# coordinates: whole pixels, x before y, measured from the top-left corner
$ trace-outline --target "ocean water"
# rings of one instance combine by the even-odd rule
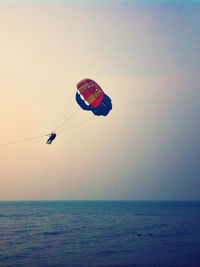
[[[30,202],[0,202],[0,267],[9,266],[24,266],[28,267],[47,266],[122,266],[124,267],[131,266],[200,266],[200,202],[174,201],[165,202],[153,201],[40,201]]]

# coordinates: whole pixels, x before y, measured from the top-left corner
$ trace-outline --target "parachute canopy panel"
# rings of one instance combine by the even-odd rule
[[[112,108],[112,106],[111,99],[105,94],[100,86],[94,81],[90,79],[83,79],[77,84],[77,88],[78,92],[76,94],[76,100],[82,109],[86,110],[90,110],[92,111],[94,115],[100,116],[101,115],[105,116],[109,113]],[[81,95],[85,99],[83,100],[81,99]],[[85,100],[88,104],[88,105],[83,101]]]
[[[80,93],[88,103],[88,104],[93,106],[95,108],[102,102],[104,95],[104,93],[100,86],[97,83],[90,79],[84,79],[77,84],[77,88]]]

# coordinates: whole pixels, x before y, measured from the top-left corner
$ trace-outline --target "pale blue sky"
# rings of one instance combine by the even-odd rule
[[[0,96],[1,144],[47,134],[53,129],[65,108],[64,118],[73,114],[72,119],[63,126],[62,130],[80,123],[80,127],[61,132],[51,146],[47,146],[45,138],[7,146],[0,146],[0,200],[72,199],[200,199],[199,163],[200,149],[199,143],[200,119],[200,76],[200,3],[196,1],[97,1],[93,3],[84,1],[71,2],[67,1],[11,1],[7,4],[2,2],[0,6],[0,41],[1,45],[0,56]],[[74,100],[77,81],[87,77],[96,80],[113,100],[113,109],[106,118],[97,118],[87,112],[81,111]]]

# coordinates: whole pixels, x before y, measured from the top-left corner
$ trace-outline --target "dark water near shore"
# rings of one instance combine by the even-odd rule
[[[9,266],[76,266],[200,266],[200,202],[174,201],[165,202],[153,201],[37,201],[33,202],[0,202],[0,267]]]

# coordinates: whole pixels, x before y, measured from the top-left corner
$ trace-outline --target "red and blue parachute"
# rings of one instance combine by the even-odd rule
[[[94,115],[101,116],[107,116],[110,111],[112,108],[112,103],[110,97],[106,95],[98,84],[94,81],[90,79],[82,79],[77,85],[76,100],[79,105],[83,110],[87,110],[92,111]],[[83,96],[84,100],[80,97]]]
[[[77,85],[76,100],[79,105],[83,110],[87,110],[92,111],[94,115],[99,116],[107,116],[110,111],[111,109],[112,111],[112,103],[110,97],[104,93],[100,86],[94,81],[90,79],[82,79]],[[60,128],[59,133],[75,127],[77,126],[76,124],[64,129],[60,129],[72,118],[73,112],[71,115],[66,118],[62,116],[58,121],[57,123],[50,134],[47,134],[28,138],[22,139],[7,143],[1,144],[0,143],[0,147],[23,142],[48,136],[47,144],[51,144],[54,139],[55,139],[57,130]]]

